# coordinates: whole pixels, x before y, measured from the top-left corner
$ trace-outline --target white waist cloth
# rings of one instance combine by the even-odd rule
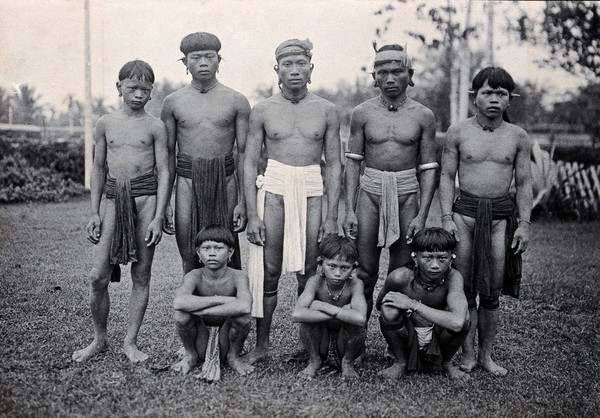
[[[284,227],[282,273],[291,272],[297,272],[304,273],[306,246],[306,231],[307,197],[323,196],[323,181],[319,164],[301,167],[290,166],[269,158],[265,174],[257,176],[256,183],[258,188],[257,195],[257,214],[262,221],[264,216],[265,193],[268,192],[283,196],[284,208]],[[264,255],[262,246],[250,244],[248,271],[250,288],[253,298],[252,317],[263,318]]]
[[[433,334],[433,330],[434,326],[432,324],[431,326],[425,327],[414,327],[418,340],[418,344],[420,348],[424,348],[431,342]]]
[[[415,193],[419,190],[419,185],[416,175],[416,168],[395,172],[382,171],[365,166],[364,172],[360,179],[360,186],[362,190],[380,197],[378,241],[378,246],[388,248],[396,241],[400,238],[400,232],[399,207],[398,196]]]

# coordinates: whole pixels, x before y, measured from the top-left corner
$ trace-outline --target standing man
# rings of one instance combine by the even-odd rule
[[[376,51],[373,74],[375,85],[382,91],[380,95],[361,104],[354,109],[351,118],[351,131],[348,149],[346,153],[345,192],[346,213],[344,227],[346,235],[357,239],[359,254],[358,277],[364,282],[369,316],[372,310],[374,289],[378,279],[379,261],[382,247],[389,248],[389,261],[388,274],[411,260],[409,244],[415,232],[423,229],[434,193],[437,164],[435,142],[436,123],[433,111],[406,96],[407,86],[413,86],[412,76],[414,72],[411,59],[400,45],[386,45]],[[359,171],[364,160],[365,165],[364,172],[359,178]]]
[[[313,67],[311,41],[293,39],[281,43],[275,52],[277,64],[274,68],[279,77],[280,93],[257,104],[251,112],[245,166],[245,189],[248,212],[248,239],[251,244],[249,266],[250,286],[253,296],[253,316],[257,318],[257,339],[255,349],[248,354],[250,363],[254,363],[267,356],[271,323],[277,303],[278,282],[282,272],[297,272],[298,294],[302,292],[308,278],[315,274],[318,242],[325,235],[338,233],[337,217],[341,170],[340,153],[339,120],[334,104],[307,91]],[[323,184],[319,162],[324,152],[326,161],[327,212],[325,221],[321,224]],[[268,158],[265,174],[257,177],[257,167],[261,150],[264,144]]]
[[[241,94],[219,83],[216,77],[219,68],[221,43],[215,35],[198,31],[183,38],[180,49],[184,56],[182,60],[192,77],[191,84],[166,97],[161,112],[161,119],[165,122],[168,133],[170,184],[174,182],[176,172],[178,178],[176,187],[175,208],[175,227],[176,239],[183,264],[183,275],[201,266],[193,244],[197,233],[206,225],[217,224],[230,228],[236,239],[236,250],[230,266],[241,269],[239,246],[236,232],[243,230],[246,224],[245,199],[242,191],[244,154],[250,109],[249,101]],[[236,169],[233,147],[237,145],[237,179],[234,175]]]
[[[491,357],[492,349],[499,321],[499,297],[501,293],[518,297],[521,274],[521,253],[526,250],[529,239],[529,228],[532,205],[532,190],[530,157],[531,147],[527,134],[524,130],[507,122],[505,113],[509,106],[515,84],[512,78],[503,68],[487,67],[476,75],[472,84],[477,112],[475,116],[455,124],[448,129],[443,150],[440,184],[440,197],[443,227],[455,236],[458,241],[455,266],[465,279],[465,291],[469,305],[471,328],[463,346],[462,370],[469,372],[477,365],[496,375],[505,375],[508,371],[494,362]],[[514,172],[516,188],[516,208],[520,217],[517,221],[514,205],[508,195]],[[455,178],[457,170],[460,187],[459,195],[455,201]],[[479,352],[476,358],[474,345],[476,332],[479,339]]]

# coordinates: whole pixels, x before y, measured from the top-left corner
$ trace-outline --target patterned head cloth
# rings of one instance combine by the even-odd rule
[[[278,62],[281,58],[292,55],[304,55],[311,59],[312,55],[311,49],[314,47],[311,41],[307,39],[304,40],[292,39],[283,42],[277,47],[275,53],[276,59]]]
[[[408,55],[405,48],[399,46],[393,45],[397,48],[391,48],[389,49],[385,46],[379,49],[376,53],[374,61],[374,66],[393,61],[400,62],[403,67],[410,69],[414,69],[412,59]]]

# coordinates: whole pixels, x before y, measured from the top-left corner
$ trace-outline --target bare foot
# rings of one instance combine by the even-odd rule
[[[298,376],[307,379],[313,379],[316,375],[317,372],[321,366],[321,362],[320,361],[316,361],[314,362],[309,362],[308,366],[303,370],[298,373]]]
[[[255,348],[245,355],[243,356],[245,361],[250,365],[253,365],[259,362],[268,357],[268,349],[264,348],[255,347]]]
[[[244,361],[238,356],[228,356],[227,360],[227,364],[235,371],[240,375],[244,376],[253,372],[255,368],[251,365]]]
[[[508,370],[502,367],[497,364],[490,358],[490,359],[485,360],[481,360],[477,363],[481,368],[491,373],[496,376],[503,376],[507,375],[508,371]]]
[[[342,377],[344,379],[348,379],[352,380],[357,379],[360,377],[354,368],[354,362],[352,361],[342,361],[341,365]]]
[[[468,373],[472,371],[477,365],[477,362],[474,357],[470,356],[464,355],[459,365],[459,369],[463,371]]]
[[[182,360],[172,365],[171,369],[175,371],[181,372],[182,374],[186,374],[197,365],[198,359],[198,355],[192,355],[186,352],[184,355]]]
[[[93,357],[101,352],[105,352],[108,346],[106,340],[100,341],[95,340],[94,338],[93,342],[86,347],[80,350],[75,351],[72,356],[72,360],[79,362],[83,362]]]
[[[379,373],[379,375],[385,378],[392,379],[397,379],[404,375],[406,370],[406,365],[401,363],[392,363],[394,364],[390,367],[385,369]]]
[[[451,380],[455,380],[464,381],[470,379],[470,378],[469,374],[463,371],[456,367],[451,363],[447,364],[443,364],[442,366],[446,374]]]
[[[143,362],[147,360],[149,356],[145,353],[139,350],[135,344],[127,344],[122,347],[125,353],[129,360],[133,363],[139,363]]]

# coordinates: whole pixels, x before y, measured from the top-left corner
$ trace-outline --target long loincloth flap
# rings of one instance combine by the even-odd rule
[[[474,232],[473,236],[471,265],[472,277],[470,282],[465,285],[470,292],[476,292],[488,296],[492,294],[492,258],[491,238],[492,232],[492,220],[506,219],[505,244],[505,275],[502,290],[503,294],[518,298],[522,273],[522,259],[521,254],[515,254],[511,246],[514,233],[518,226],[515,207],[513,203],[508,196],[493,198],[482,198],[462,190],[453,207],[453,211],[459,214],[475,218]]]
[[[107,176],[106,185],[106,195],[107,199],[115,199],[115,226],[110,254],[110,264],[124,264],[137,261],[137,250],[135,228],[135,224],[137,216],[135,201],[136,197],[147,195],[155,195],[157,191],[157,181],[154,171],[131,179],[117,179]]]

